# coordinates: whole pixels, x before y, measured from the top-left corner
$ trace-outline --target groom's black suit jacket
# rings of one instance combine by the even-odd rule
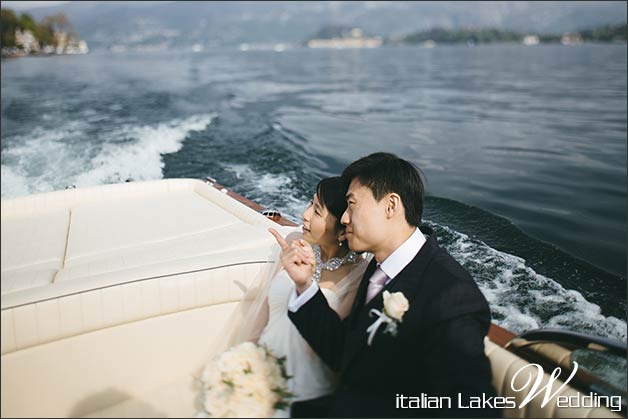
[[[331,407],[330,417],[467,417],[478,416],[499,417],[501,412],[491,409],[459,409],[458,394],[462,394],[462,406],[470,406],[468,396],[496,396],[491,381],[491,366],[484,352],[483,339],[487,334],[490,323],[490,312],[487,302],[469,273],[438,245],[435,235],[429,229],[421,228],[425,232],[432,233],[414,258],[384,289],[392,292],[402,292],[409,302],[409,308],[403,317],[396,337],[384,332],[385,324],[377,331],[371,346],[367,345],[367,327],[377,319],[368,315],[371,309],[383,310],[383,292],[375,296],[368,304],[364,304],[369,278],[377,267],[374,258],[367,268],[360,284],[352,310],[344,321],[329,307],[325,298],[320,290],[296,312],[289,312],[289,317],[316,353],[333,369],[340,372],[340,385]],[[444,409],[402,409],[398,406],[416,406],[416,401],[398,401],[397,395],[420,397],[422,392],[429,397],[442,396],[451,397],[451,409],[447,408],[446,399],[442,399]]]

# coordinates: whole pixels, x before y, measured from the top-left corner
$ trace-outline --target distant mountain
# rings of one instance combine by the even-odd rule
[[[327,25],[353,26],[362,28],[366,33],[384,36],[400,36],[437,27],[451,29],[488,27],[521,32],[559,33],[626,22],[627,2],[611,1],[548,2],[509,2],[505,1],[451,2],[430,1],[420,2],[371,1],[297,2],[271,2],[259,1],[231,2],[226,1],[204,2],[188,1],[166,2],[121,2],[78,1],[56,6],[29,10],[36,19],[57,12],[65,13],[81,37],[87,41],[91,49],[108,48],[114,45],[136,46],[149,45],[187,46],[197,43],[207,46],[228,46],[243,43],[301,43]]]

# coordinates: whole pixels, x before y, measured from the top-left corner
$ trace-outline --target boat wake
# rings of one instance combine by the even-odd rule
[[[164,166],[162,155],[177,152],[185,139],[191,132],[204,130],[212,121],[214,114],[206,114],[180,119],[176,119],[153,125],[126,125],[109,132],[100,132],[96,135],[101,138],[89,138],[94,135],[89,123],[85,122],[74,122],[56,130],[47,130],[37,128],[27,136],[6,139],[8,146],[2,150],[2,198],[10,198],[29,194],[63,189],[70,185],[81,187],[129,181],[154,180],[161,179]]]
[[[581,293],[575,290],[567,289],[556,281],[536,272],[522,258],[494,249],[483,242],[449,228],[427,222],[434,229],[439,237],[439,242],[470,272],[490,304],[493,320],[499,325],[515,333],[542,327],[563,328],[626,341],[626,322],[612,316],[604,316],[599,305],[587,301]]]
[[[238,193],[258,203],[268,209],[275,209],[280,211],[284,217],[298,224],[301,223],[301,213],[305,207],[305,203],[304,198],[301,193],[295,192],[295,182],[291,177],[286,174],[258,173],[249,164],[220,164],[225,171],[233,173],[236,179]]]

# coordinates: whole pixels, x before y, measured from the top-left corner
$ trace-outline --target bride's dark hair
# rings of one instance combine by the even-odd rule
[[[339,176],[322,179],[316,187],[316,194],[321,204],[326,208],[328,212],[336,218],[335,229],[336,233],[345,229],[345,226],[341,224],[340,220],[347,207],[346,195],[347,189],[346,182]],[[343,246],[347,246],[347,240],[342,241]]]

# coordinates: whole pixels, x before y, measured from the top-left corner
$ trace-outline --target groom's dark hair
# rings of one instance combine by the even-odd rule
[[[423,208],[424,190],[421,171],[417,166],[391,153],[377,152],[355,161],[344,169],[342,177],[348,187],[352,181],[356,179],[371,190],[375,199],[379,201],[388,193],[397,193],[400,197],[405,210],[405,218],[409,225],[420,226]]]

